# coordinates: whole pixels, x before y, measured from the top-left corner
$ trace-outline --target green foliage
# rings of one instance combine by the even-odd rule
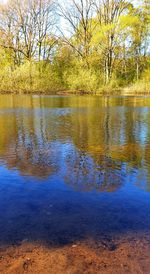
[[[66,77],[67,85],[68,88],[75,91],[95,92],[97,91],[100,84],[100,82],[98,76],[95,72],[89,69],[88,71],[87,69],[80,67],[82,68],[78,68],[75,70],[70,71],[70,73],[66,72],[65,74],[64,72],[64,77]]]
[[[143,72],[142,77],[142,81],[145,81],[146,83],[150,83],[150,69],[147,69]]]
[[[37,63],[33,62],[32,63],[28,62],[27,62],[22,65],[18,67],[14,70],[13,71],[6,69],[1,76],[1,78],[0,87],[1,91],[12,92],[38,92],[42,93],[49,92],[54,92],[61,89],[62,88],[60,80],[58,76],[58,74],[55,70],[54,66],[50,64]]]

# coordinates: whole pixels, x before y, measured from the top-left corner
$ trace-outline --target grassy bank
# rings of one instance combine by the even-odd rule
[[[110,96],[137,96],[150,95],[150,82],[145,82],[141,81],[137,82],[134,84],[123,87],[114,87],[114,88],[108,85],[102,86],[101,86],[97,89],[93,90],[85,89],[75,89],[64,87],[55,82],[48,82],[47,79],[33,79],[32,82],[32,86],[28,79],[25,80],[24,83],[16,81],[12,79],[9,79],[9,81],[0,84],[0,94],[36,94],[51,95],[55,94],[60,95],[89,95]]]
[[[150,95],[150,73],[148,69],[142,76],[140,80],[136,81],[125,81],[117,77],[113,76],[109,83],[104,85],[103,79],[100,75],[100,71],[89,70],[81,68],[77,69],[72,68],[68,69],[62,69],[53,64],[44,64],[30,63],[28,62],[23,65],[12,70],[7,66],[1,71],[0,76],[0,93],[6,94],[10,93],[19,94],[60,94],[58,95],[78,94],[82,95],[86,94],[97,95]]]
[[[149,85],[144,86],[136,84],[134,85],[122,88],[114,89],[107,88],[107,86],[102,88],[97,91],[76,90],[60,89],[46,88],[48,89],[32,89],[25,87],[27,88],[16,88],[0,89],[0,94],[18,94],[23,95],[21,94],[40,95],[61,95],[65,96],[74,95],[88,95],[107,96],[150,96],[150,89]]]

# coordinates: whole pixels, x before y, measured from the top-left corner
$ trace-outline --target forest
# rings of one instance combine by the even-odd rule
[[[136,1],[122,0],[68,0],[64,1],[50,0],[9,0],[0,4],[0,92],[5,93],[38,93],[49,94],[59,92],[99,93],[118,92],[124,92],[124,94],[146,94],[150,92],[150,4],[149,0]]]

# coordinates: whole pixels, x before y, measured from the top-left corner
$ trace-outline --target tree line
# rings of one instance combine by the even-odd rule
[[[150,58],[150,5],[149,0],[142,0],[140,4],[133,1],[125,0],[68,0],[64,1],[54,0],[10,0],[6,3],[0,5],[0,78],[1,81],[0,86],[1,91],[51,92],[58,90],[67,90],[96,92],[101,90],[116,89],[131,85],[136,84],[142,88],[144,83],[144,88],[149,89],[150,85],[150,74],[149,70]]]

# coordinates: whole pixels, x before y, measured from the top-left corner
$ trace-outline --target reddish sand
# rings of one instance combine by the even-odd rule
[[[115,247],[107,245],[107,243],[103,243],[95,244],[89,241],[88,243],[79,242],[75,244],[52,248],[53,247],[48,247],[38,244],[29,243],[25,241],[18,246],[6,247],[0,248],[0,273],[19,274],[26,273],[51,274],[84,274],[82,273],[90,274],[101,273],[120,274],[129,273],[137,274],[144,273],[142,274],[150,273],[150,244],[149,240],[144,238],[130,241],[123,241]]]

